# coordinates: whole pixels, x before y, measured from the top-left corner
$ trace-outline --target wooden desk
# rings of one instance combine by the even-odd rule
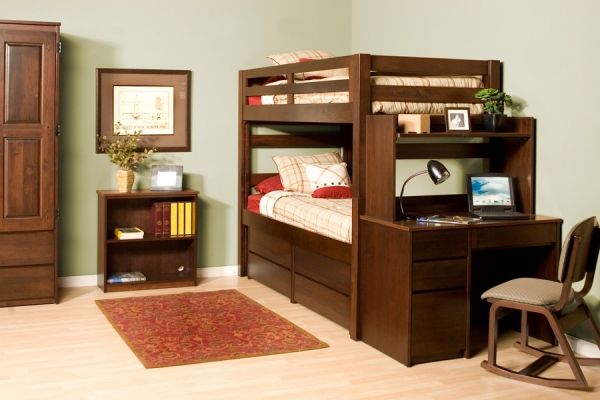
[[[498,283],[520,276],[532,276],[556,280],[561,238],[562,219],[537,216],[529,220],[484,222],[471,225],[432,224],[413,221],[387,221],[362,215],[360,223],[361,250],[359,268],[358,328],[359,339],[408,366],[417,363],[460,357],[469,357],[486,347],[488,304],[479,298],[482,292]],[[539,321],[531,326],[532,335],[548,339],[545,333],[545,325]]]

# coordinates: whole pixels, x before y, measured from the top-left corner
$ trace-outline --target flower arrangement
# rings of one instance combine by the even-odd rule
[[[107,154],[110,161],[116,165],[121,169],[126,170],[133,170],[137,169],[138,165],[143,163],[147,157],[148,157],[157,151],[154,148],[150,149],[144,148],[143,151],[137,151],[141,133],[141,130],[133,131],[133,133],[123,132],[122,124],[118,121],[115,125],[115,136],[121,136],[112,141],[108,140],[106,136],[99,136],[99,149]]]

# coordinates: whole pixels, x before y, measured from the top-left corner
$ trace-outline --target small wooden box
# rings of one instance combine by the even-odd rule
[[[426,133],[430,132],[430,114],[398,114],[398,127],[400,132],[405,133]]]

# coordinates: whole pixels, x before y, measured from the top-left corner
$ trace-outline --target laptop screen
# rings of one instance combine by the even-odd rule
[[[512,177],[507,175],[499,174],[483,174],[479,175],[468,175],[469,205],[471,209],[486,208],[493,208],[514,209],[514,200],[512,184]]]

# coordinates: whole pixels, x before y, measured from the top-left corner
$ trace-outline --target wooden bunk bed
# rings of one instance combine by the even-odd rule
[[[396,159],[463,158],[483,158],[486,171],[507,171],[517,177],[517,192],[522,212],[534,212],[534,123],[532,118],[510,118],[508,132],[483,134],[480,115],[472,115],[473,134],[446,133],[442,115],[431,117],[431,133],[427,135],[399,134],[396,115],[372,115],[371,102],[378,101],[476,103],[474,88],[423,87],[371,85],[373,76],[440,76],[473,75],[481,76],[484,87],[501,88],[500,61],[494,61],[403,57],[356,54],[342,57],[239,71],[239,251],[240,275],[256,279],[348,329],[352,338],[360,339],[359,278],[361,216],[370,216],[393,222],[397,214],[397,199],[394,192]],[[302,148],[327,147],[340,149],[352,177],[352,244],[328,238],[269,218],[247,210],[246,201],[256,183],[270,175],[251,170],[253,148]],[[467,206],[466,195],[407,197],[404,204],[416,211],[464,210]],[[348,92],[348,102],[325,104],[294,104],[295,94]],[[344,68],[349,72],[346,79],[297,82],[293,74]],[[308,126],[307,130],[290,129],[290,135],[255,135],[253,127],[277,125],[280,131],[295,125]],[[249,98],[262,95],[285,95],[286,104],[268,105],[250,105]],[[266,78],[285,75],[287,83],[275,86],[260,85]],[[456,143],[435,143],[438,137],[461,139]],[[321,125],[335,125],[338,130],[318,130]],[[460,142],[467,137],[480,139],[477,143]],[[387,141],[385,146],[372,146],[379,139]],[[367,159],[378,159],[369,169]],[[402,143],[407,137],[411,143]]]

